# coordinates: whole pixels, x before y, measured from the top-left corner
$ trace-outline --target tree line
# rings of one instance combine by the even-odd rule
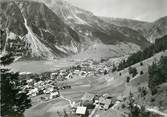
[[[167,35],[166,35],[161,38],[156,40],[154,44],[151,44],[147,49],[146,47],[143,51],[139,51],[131,55],[126,59],[128,60],[124,60],[120,62],[116,70],[118,71],[123,70],[123,69],[135,64],[144,60],[151,57],[155,54],[159,52],[163,51],[167,49]]]
[[[167,82],[167,56],[163,56],[159,59],[161,60],[157,63],[153,62],[153,63],[149,68],[148,73],[149,71],[149,77],[148,86],[150,89],[152,93],[152,94],[156,94],[157,90],[156,91],[156,86],[157,86],[165,82]]]
[[[0,97],[1,105],[1,111],[0,116],[5,117],[24,117],[24,112],[27,108],[31,107],[31,100],[27,94],[27,92],[23,92],[19,81],[19,73],[12,72],[10,69],[5,68],[6,64],[7,65],[11,64],[14,60],[14,58],[12,54],[7,54],[0,57],[0,65],[4,67],[0,67],[0,91],[1,99]]]

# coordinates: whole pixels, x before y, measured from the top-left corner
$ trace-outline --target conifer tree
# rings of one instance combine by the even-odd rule
[[[25,109],[29,108],[31,105],[31,101],[27,95],[27,93],[22,91],[19,80],[19,73],[15,73],[6,68],[2,67],[0,68],[1,72],[0,70],[1,81],[0,83],[1,91],[0,93],[1,97],[1,116],[4,117],[23,117],[23,112],[24,114]],[[1,66],[5,66],[11,64],[14,60],[14,56],[13,58],[12,54],[7,54],[0,57],[0,62]]]

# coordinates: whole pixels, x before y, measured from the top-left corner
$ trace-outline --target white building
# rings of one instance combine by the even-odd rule
[[[86,111],[87,107],[85,107],[79,106],[78,108],[77,106],[76,113],[76,114],[83,115],[87,114],[86,113]]]

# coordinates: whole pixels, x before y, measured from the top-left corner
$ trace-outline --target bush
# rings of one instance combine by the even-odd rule
[[[106,70],[104,70],[104,75],[108,74],[108,71]]]
[[[156,100],[153,98],[151,98],[151,102],[154,102]]]
[[[143,75],[145,73],[142,71],[140,71],[140,75]]]
[[[130,77],[128,76],[126,81],[127,81],[128,84],[130,80]]]
[[[125,104],[122,104],[121,108],[122,107],[123,110],[126,106],[125,105]]]
[[[147,89],[145,87],[141,87],[143,88],[140,88],[141,97],[142,97],[146,96],[147,92]]]
[[[112,72],[115,72],[117,69],[118,68],[114,65],[116,64],[113,64]]]
[[[135,77],[138,73],[136,68],[134,67],[129,67],[129,74],[132,74],[132,77]]]
[[[151,94],[154,95],[158,93],[156,92],[158,92],[156,88],[152,88],[154,89],[151,89]]]
[[[119,73],[120,77],[122,74],[123,73]]]
[[[143,62],[140,62],[140,66],[143,66]]]
[[[140,62],[140,66],[143,66],[143,62]]]

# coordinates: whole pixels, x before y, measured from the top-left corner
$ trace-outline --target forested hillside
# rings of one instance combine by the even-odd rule
[[[154,44],[151,45],[147,48],[142,51],[139,51],[131,55],[126,59],[128,60],[124,60],[121,62],[120,63],[118,66],[117,70],[119,71],[124,69],[125,68],[126,68],[132,65],[142,61],[153,56],[154,54],[159,52],[162,51],[166,50],[167,48],[167,35],[165,35],[165,36],[161,38],[156,40]]]
[[[163,83],[167,82],[167,56],[164,56],[163,58],[163,55],[158,63],[154,63],[150,66],[148,71],[149,73],[149,80],[148,85],[152,92],[152,94],[156,93],[157,92],[156,87],[157,86]]]

